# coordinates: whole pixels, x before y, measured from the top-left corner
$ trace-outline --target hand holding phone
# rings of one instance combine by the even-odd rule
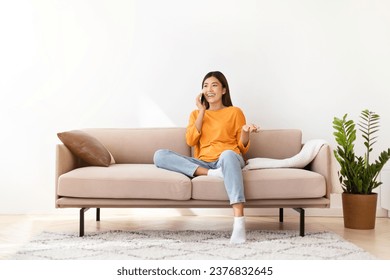
[[[199,110],[206,110],[206,102],[203,92],[202,92],[197,96],[196,101],[196,106],[197,106]]]

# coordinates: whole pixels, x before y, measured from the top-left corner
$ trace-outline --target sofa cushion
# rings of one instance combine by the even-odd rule
[[[252,170],[243,172],[246,200],[267,199],[273,199],[318,198],[323,197],[326,193],[326,187],[325,178],[321,175],[317,173],[302,169],[284,168],[286,169],[272,169]],[[193,188],[192,193],[192,198],[206,200],[228,200],[223,181],[222,179],[206,176],[200,176],[192,179]]]
[[[57,193],[60,196],[84,198],[107,198],[130,199],[156,199],[187,200],[191,198],[191,182],[189,178],[182,174],[158,168],[151,164],[115,164],[106,168],[93,166],[78,168],[64,174],[59,177]]]
[[[59,138],[70,151],[78,157],[87,163],[94,166],[102,166],[106,167],[115,162],[111,153],[107,150],[103,144],[99,142],[96,138],[82,131],[78,130],[71,130],[73,131],[61,132],[57,134]]]

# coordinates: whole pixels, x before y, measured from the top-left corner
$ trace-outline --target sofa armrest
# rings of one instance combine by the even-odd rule
[[[61,144],[57,144],[56,147],[56,163],[55,184],[55,191],[56,201],[58,198],[57,192],[58,186],[58,180],[61,175],[79,167],[80,165],[80,161],[65,145]]]
[[[332,174],[331,169],[332,171],[331,160],[331,150],[329,145],[325,144],[321,148],[314,160],[313,160],[309,166],[309,170],[320,174],[325,177],[326,183],[326,198],[330,198],[330,194],[333,188],[332,183]]]

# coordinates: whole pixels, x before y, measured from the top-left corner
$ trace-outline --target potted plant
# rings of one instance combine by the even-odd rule
[[[333,121],[334,135],[338,145],[334,151],[334,156],[340,165],[340,169],[338,173],[341,186],[343,190],[342,196],[344,223],[345,228],[362,229],[373,229],[375,226],[376,214],[377,194],[372,191],[383,183],[379,181],[378,176],[383,167],[390,158],[390,149],[381,152],[377,159],[374,161],[370,158],[370,154],[373,150],[373,146],[376,142],[377,138],[376,134],[379,130],[379,124],[380,116],[377,114],[368,110],[362,110],[358,126],[364,140],[365,152],[363,156],[357,156],[355,153],[356,128],[353,120],[347,120],[347,113],[340,119],[335,117]]]

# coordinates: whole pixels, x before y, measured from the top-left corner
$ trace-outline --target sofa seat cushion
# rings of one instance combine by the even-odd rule
[[[285,168],[283,169],[265,169],[244,171],[243,174],[246,200],[267,199],[289,199],[318,198],[323,197],[326,193],[326,185],[325,178],[319,174],[308,170],[300,169]],[[199,176],[192,180],[193,187],[192,194],[192,199],[213,200],[228,200],[223,181],[222,179],[208,176]]]
[[[59,196],[85,198],[107,198],[130,199],[159,199],[182,200],[187,200],[191,198],[191,181],[187,176],[167,170],[157,168],[152,164],[115,164],[108,167],[100,167],[92,166],[75,169],[59,177],[57,192]]]

